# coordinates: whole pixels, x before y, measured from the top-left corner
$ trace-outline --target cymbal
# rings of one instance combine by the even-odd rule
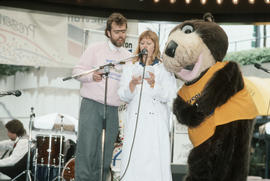
[[[63,124],[63,130],[66,131],[70,131],[74,132],[75,130],[75,126],[73,125]],[[61,128],[62,124],[55,123],[53,126],[53,129],[51,130],[61,130]]]

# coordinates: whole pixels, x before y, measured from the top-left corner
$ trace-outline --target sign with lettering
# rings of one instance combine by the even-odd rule
[[[0,7],[0,63],[3,64],[26,65],[33,66],[58,67],[73,67],[78,61],[83,51],[84,43],[84,31],[87,27],[91,27],[91,29],[102,32],[102,36],[96,36],[94,40],[98,41],[106,39],[104,32],[106,25],[106,18],[92,17],[70,15],[45,12],[42,13],[28,10],[15,9],[15,8]],[[128,34],[137,34],[137,22],[133,21],[128,23]],[[135,48],[132,42],[126,41],[128,42],[124,45],[129,48]]]

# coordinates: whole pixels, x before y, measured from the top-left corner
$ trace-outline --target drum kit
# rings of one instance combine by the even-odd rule
[[[12,181],[16,181],[20,177],[25,174],[27,181],[32,181],[30,180],[39,181],[75,181],[75,155],[76,145],[78,126],[78,120],[67,115],[55,113],[36,118],[33,112],[33,108],[31,108],[32,114],[30,115],[29,130],[28,150],[27,169],[15,177]],[[125,109],[119,111],[120,118],[125,116],[123,116]],[[63,120],[72,120],[67,123]],[[122,142],[119,136],[119,141]]]
[[[71,181],[75,180],[74,168],[75,166],[74,148],[70,151],[73,152],[72,157],[68,156],[68,152],[72,148],[66,148],[65,145],[69,143],[65,141],[65,137],[61,135],[44,135],[40,134],[36,136],[36,146],[34,150],[33,165],[32,170],[34,174],[34,180],[40,181],[44,181],[61,180]]]
[[[72,126],[63,121],[66,116],[62,114],[51,114],[51,115],[38,118],[30,119],[29,134],[29,144],[31,148],[28,152],[30,158],[27,163],[27,170],[22,173],[21,175],[25,173],[29,176],[28,180],[41,181],[54,181],[58,180],[73,181],[75,180],[75,173],[74,169],[75,165],[75,159],[74,152],[75,154],[76,143],[72,140],[76,140],[76,124]],[[48,129],[44,129],[42,126],[42,121],[44,121],[44,117],[46,120],[46,125],[50,125],[50,122],[53,122],[52,126]],[[55,120],[51,119],[60,118],[60,122]],[[73,139],[65,139],[71,136]],[[31,124],[34,120],[34,125],[32,126]],[[35,135],[35,139],[30,138]]]

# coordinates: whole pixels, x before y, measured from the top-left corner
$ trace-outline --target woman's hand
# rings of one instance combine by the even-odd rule
[[[135,77],[136,76],[132,76],[132,79],[129,84],[130,91],[133,92],[134,91],[136,86],[139,84],[141,84],[142,79],[141,76]]]
[[[146,82],[147,81],[151,88],[154,88],[155,82],[155,77],[154,73],[150,72],[149,73],[150,77],[149,78],[145,78]]]

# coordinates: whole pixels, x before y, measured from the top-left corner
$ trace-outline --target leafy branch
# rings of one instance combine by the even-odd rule
[[[15,75],[17,71],[18,72],[26,72],[30,71],[31,67],[32,66],[28,66],[12,65],[4,64],[0,64],[0,76],[6,76]]]
[[[236,52],[228,53],[224,59],[224,60],[233,61],[237,62],[242,65],[247,65],[257,63],[263,63],[270,62],[270,48],[256,48],[254,49],[253,49],[241,51]]]

